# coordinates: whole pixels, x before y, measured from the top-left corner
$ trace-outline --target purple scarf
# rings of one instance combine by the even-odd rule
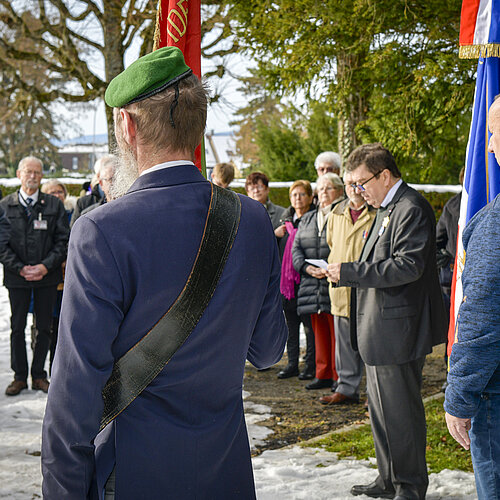
[[[300,274],[293,268],[292,248],[298,228],[295,228],[291,222],[288,221],[284,223],[289,236],[285,246],[282,263],[280,287],[280,291],[287,300],[291,300],[295,295],[294,284],[300,282]]]

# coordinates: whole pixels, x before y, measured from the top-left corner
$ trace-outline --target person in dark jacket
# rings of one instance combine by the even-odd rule
[[[279,289],[279,257],[273,229],[263,206],[243,195],[227,192],[222,195],[241,201],[241,214],[237,234],[210,300],[190,335],[147,387],[100,433],[103,406],[102,390],[113,371],[113,364],[142,339],[179,297],[189,277],[200,246],[212,193],[222,191],[204,178],[192,161],[206,125],[207,90],[184,62],[182,52],[176,47],[164,47],[143,56],[112,81],[106,92],[106,103],[113,108],[117,143],[123,159],[113,178],[112,201],[79,218],[71,232],[58,345],[42,431],[43,499],[130,499],[167,500],[222,499],[255,500],[255,493],[249,444],[243,409],[242,388],[246,358],[257,368],[269,367],[281,358],[287,336]],[[195,302],[207,296],[198,282],[193,284]],[[150,358],[137,365],[151,367]]]
[[[437,274],[435,239],[435,216],[432,207],[424,197],[405,183],[391,153],[379,143],[361,145],[351,153],[346,162],[346,172],[351,172],[352,185],[368,204],[379,210],[365,242],[359,260],[355,262],[328,262],[328,276],[337,286],[354,288],[350,310],[351,340],[365,364],[369,411],[379,474],[375,481],[366,485],[353,485],[351,494],[386,498],[423,500],[428,486],[428,473],[425,459],[426,445],[425,413],[421,395],[422,371],[426,355],[432,351],[433,346],[444,342],[447,327],[443,302]]]
[[[21,182],[20,189],[4,198],[0,203],[6,213],[11,225],[11,236],[7,246],[0,254],[0,260],[4,267],[4,284],[8,290],[11,307],[11,366],[14,372],[14,381],[6,388],[6,394],[10,396],[16,395],[27,388],[28,366],[25,339],[25,328],[30,301],[33,294],[38,333],[35,343],[31,368],[32,389],[47,392],[49,385],[44,365],[50,342],[50,332],[53,312],[57,294],[57,286],[62,280],[61,264],[65,260],[69,233],[67,217],[63,203],[56,197],[42,193],[39,189],[42,177],[42,162],[34,157],[26,157],[19,163],[17,175]]]
[[[453,274],[456,251],[458,232],[458,223],[460,214],[461,196],[460,192],[449,199],[447,203],[444,205],[442,213],[436,226],[436,233],[437,263],[439,271],[439,276],[445,302],[445,305],[448,315],[449,313],[452,278]],[[463,184],[464,172],[464,168],[462,168],[459,175],[460,184]]]
[[[101,185],[101,176],[111,182],[103,172],[107,165],[113,165],[113,169],[116,161],[116,157],[112,155],[106,155],[98,159],[94,167],[95,173],[95,181],[90,194],[82,197],[77,200],[76,206],[70,223],[71,228],[85,209],[102,201],[102,200],[105,195]]]
[[[10,223],[7,217],[4,209],[0,205],[0,253],[4,250],[9,241],[10,237],[11,231]]]
[[[329,295],[329,286],[326,276],[326,270],[308,263],[305,259],[319,259],[327,261],[330,251],[326,240],[327,222],[332,208],[344,198],[343,182],[337,174],[327,173],[317,179],[317,187],[319,206],[313,211],[307,213],[303,218],[295,238],[292,251],[294,268],[300,273],[300,281],[297,299],[297,311],[299,316],[310,315],[315,339],[315,355],[316,371],[314,380],[306,385],[306,389],[332,388],[338,377],[335,367],[335,335]]]
[[[312,204],[313,194],[310,181],[302,180],[296,180],[289,189],[291,206],[286,209],[282,216],[282,224],[275,231],[278,242],[282,264],[281,269],[281,280],[280,287],[283,299],[283,307],[288,328],[287,352],[288,363],[284,369],[279,372],[277,376],[282,379],[297,376],[302,380],[314,379],[315,375],[315,360],[314,335],[309,314],[300,316],[297,311],[297,294],[301,275],[293,267],[292,247],[300,223],[306,213],[316,208]],[[299,373],[299,331],[300,323],[303,323],[306,337],[305,369]]]
[[[117,158],[111,155],[108,155],[100,168],[99,185],[103,193],[103,197],[96,203],[92,204],[85,208],[81,211],[80,216],[84,215],[97,208],[107,203],[111,198],[111,192],[110,192],[114,174],[117,166]]]
[[[245,184],[245,189],[249,197],[263,204],[265,207],[270,217],[274,229],[275,229],[282,225],[282,218],[285,208],[273,203],[269,200],[269,179],[263,172],[253,172],[247,176]]]

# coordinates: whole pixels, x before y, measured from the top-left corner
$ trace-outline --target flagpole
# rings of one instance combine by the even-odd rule
[[[174,46],[179,48],[183,52],[186,63],[193,71],[193,72],[201,81],[201,5],[200,0],[159,0],[157,6],[156,23],[155,28],[153,50],[167,46]],[[195,154],[195,164],[206,178],[206,164],[204,138],[202,138],[201,143],[196,149]]]

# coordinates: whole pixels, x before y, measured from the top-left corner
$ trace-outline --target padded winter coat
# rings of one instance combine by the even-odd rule
[[[319,232],[317,220],[318,208],[310,212],[303,216],[297,232],[292,250],[293,262],[294,267],[301,275],[297,298],[297,310],[299,315],[320,313],[321,312],[330,313],[330,303],[328,287],[328,282],[326,278],[320,280],[309,275],[305,270],[308,264],[304,259],[322,259],[326,261],[330,252],[326,239],[327,222]]]

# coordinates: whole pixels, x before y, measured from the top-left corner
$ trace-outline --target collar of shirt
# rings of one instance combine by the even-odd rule
[[[140,176],[144,175],[148,173],[167,168],[178,166],[189,165],[193,165],[194,167],[194,162],[187,160],[178,160],[176,161],[171,161],[162,163],[149,168],[140,173]]]
[[[24,206],[24,207],[28,207],[26,201],[29,196],[33,201],[32,205],[34,205],[38,200],[39,194],[39,190],[37,190],[34,194],[30,195],[28,195],[21,187],[19,190],[19,196],[18,196],[20,204]]]
[[[402,183],[402,179],[399,179],[390,189],[386,195],[386,196],[381,204],[381,208],[383,208],[387,207],[392,200],[399,187]]]

